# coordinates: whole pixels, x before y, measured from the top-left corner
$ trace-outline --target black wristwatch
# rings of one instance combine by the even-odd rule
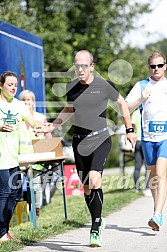
[[[130,133],[134,133],[134,128],[132,127],[126,129],[126,134]]]

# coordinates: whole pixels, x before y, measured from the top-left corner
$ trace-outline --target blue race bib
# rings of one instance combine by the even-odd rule
[[[150,121],[149,124],[149,132],[159,133],[158,132],[160,133],[165,132],[167,132],[167,121]]]

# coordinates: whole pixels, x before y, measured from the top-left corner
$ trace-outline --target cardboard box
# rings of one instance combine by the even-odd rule
[[[33,147],[34,151],[34,153],[38,153],[53,152],[55,153],[55,157],[58,157],[63,156],[63,151],[62,147],[61,138],[57,137],[52,137],[54,138],[46,139],[42,139],[32,140]]]

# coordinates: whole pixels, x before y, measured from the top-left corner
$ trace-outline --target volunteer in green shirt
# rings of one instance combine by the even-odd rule
[[[12,72],[7,71],[2,73],[0,77],[0,243],[10,240],[16,240],[13,236],[9,231],[9,224],[15,208],[18,202],[22,195],[21,180],[18,158],[20,127],[22,120],[24,120],[33,128],[42,124],[34,120],[28,108],[25,103],[13,97],[16,95],[18,84],[18,79],[16,74]]]

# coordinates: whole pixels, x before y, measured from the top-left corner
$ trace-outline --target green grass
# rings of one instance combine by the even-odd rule
[[[0,244],[0,252],[5,252],[16,251],[23,247],[32,243],[40,240],[72,229],[81,227],[90,221],[90,216],[87,209],[84,199],[84,197],[80,196],[66,197],[68,218],[66,221],[64,217],[63,198],[60,191],[58,190],[52,199],[52,203],[42,209],[41,210],[41,214],[37,221],[37,229],[34,231],[32,223],[26,223],[22,225],[11,228],[11,232],[18,238],[22,240],[21,244],[17,244],[11,241]],[[125,181],[121,176],[112,176],[103,177],[104,200],[103,209],[103,217],[111,213],[120,209],[127,204],[131,202],[141,196],[143,194],[136,194],[135,189],[131,189],[133,186],[133,180],[128,176],[126,180],[125,189],[123,185]]]

